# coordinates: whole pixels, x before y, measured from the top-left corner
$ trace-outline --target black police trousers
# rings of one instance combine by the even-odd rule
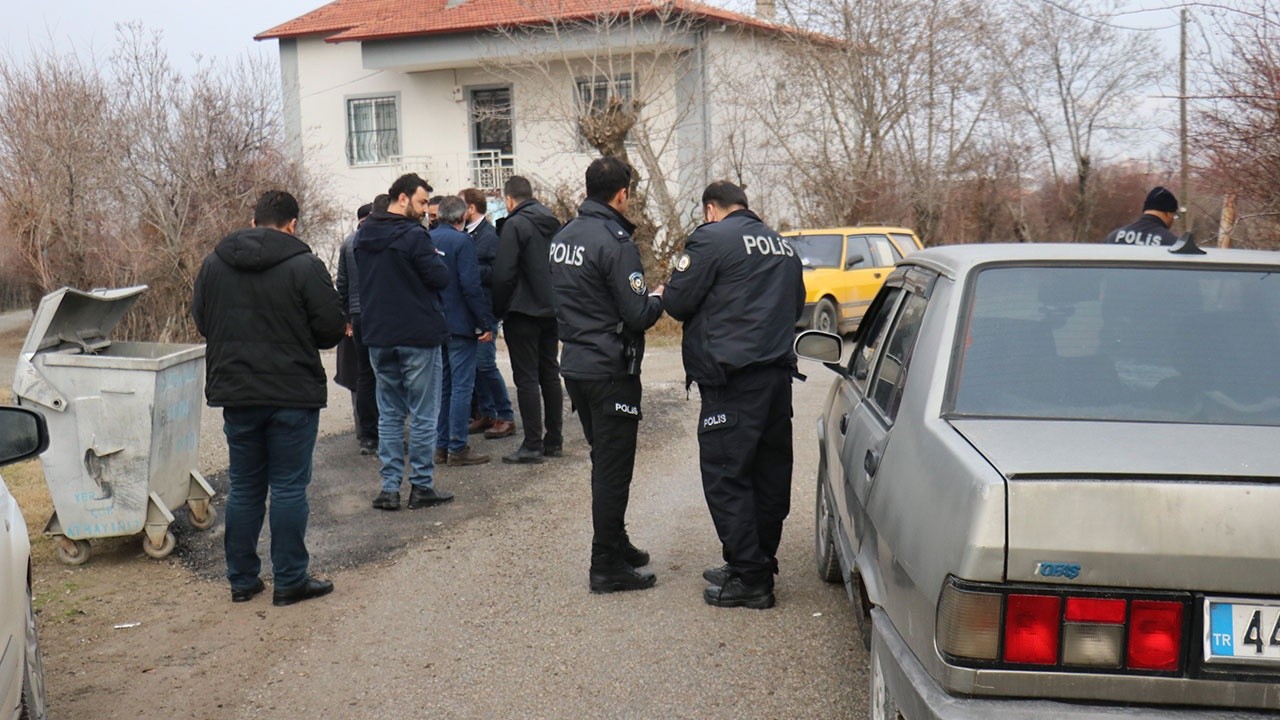
[[[792,371],[789,367],[760,366],[729,374],[726,386],[699,387],[702,401],[698,432],[704,494],[731,573],[740,576],[748,584],[771,583],[778,569],[776,557],[784,520],[789,512],[793,457],[792,442]]]
[[[565,378],[566,389],[580,419],[585,437],[590,446],[593,532],[591,564],[593,570],[608,570],[622,562],[621,550],[626,539],[625,518],[635,459],[638,426],[640,419],[641,384],[638,375],[616,380],[588,381]]]

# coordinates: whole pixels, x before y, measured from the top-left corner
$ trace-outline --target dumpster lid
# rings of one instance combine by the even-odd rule
[[[114,289],[97,289],[87,292],[67,287],[46,295],[41,301],[36,311],[22,351],[24,355],[51,350],[76,348],[85,353],[100,351],[110,345],[109,334],[137,300],[149,287],[145,285]]]

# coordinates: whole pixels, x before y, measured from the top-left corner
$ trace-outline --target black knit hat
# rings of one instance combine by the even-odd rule
[[[1148,193],[1143,206],[1143,210],[1153,210],[1171,213],[1176,213],[1178,210],[1178,200],[1169,190],[1162,186],[1157,186]]]

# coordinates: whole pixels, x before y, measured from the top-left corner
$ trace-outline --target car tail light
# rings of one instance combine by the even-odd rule
[[[1010,663],[1051,665],[1057,662],[1061,616],[1061,598],[1055,595],[1009,595],[1005,623],[1005,660]]]
[[[1063,639],[1063,661],[1065,665],[1102,668],[1120,668],[1124,644],[1124,627],[1127,605],[1125,599],[1068,597],[1064,614]]]
[[[962,665],[1016,669],[1091,672],[1110,670],[1165,673],[1181,671],[1185,648],[1184,620],[1190,601],[1189,594],[1098,588],[1048,588],[1037,586],[976,583],[950,578],[939,598],[937,621],[937,648],[950,660]]]
[[[939,649],[950,655],[981,660],[997,660],[999,652],[1000,622],[1003,601],[1003,597],[1000,593],[966,591],[948,583],[944,589],[939,601],[937,638]]]
[[[1183,604],[1176,602],[1145,600],[1135,600],[1131,603],[1130,620],[1130,634],[1127,652],[1127,665],[1135,669],[1174,671],[1178,669],[1181,653]]]

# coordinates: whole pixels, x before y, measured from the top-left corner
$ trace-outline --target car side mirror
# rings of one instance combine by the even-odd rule
[[[47,449],[49,442],[47,426],[43,416],[30,409],[15,407],[0,407],[0,466],[23,460],[39,454]]]
[[[847,375],[844,367],[839,364],[843,354],[843,340],[839,335],[815,330],[809,330],[801,333],[794,342],[794,350],[797,355],[803,358],[823,363],[825,367],[843,376]]]
[[[856,266],[861,263],[865,260],[864,256],[860,254],[851,257],[847,259],[845,265],[845,269],[847,270]]]

